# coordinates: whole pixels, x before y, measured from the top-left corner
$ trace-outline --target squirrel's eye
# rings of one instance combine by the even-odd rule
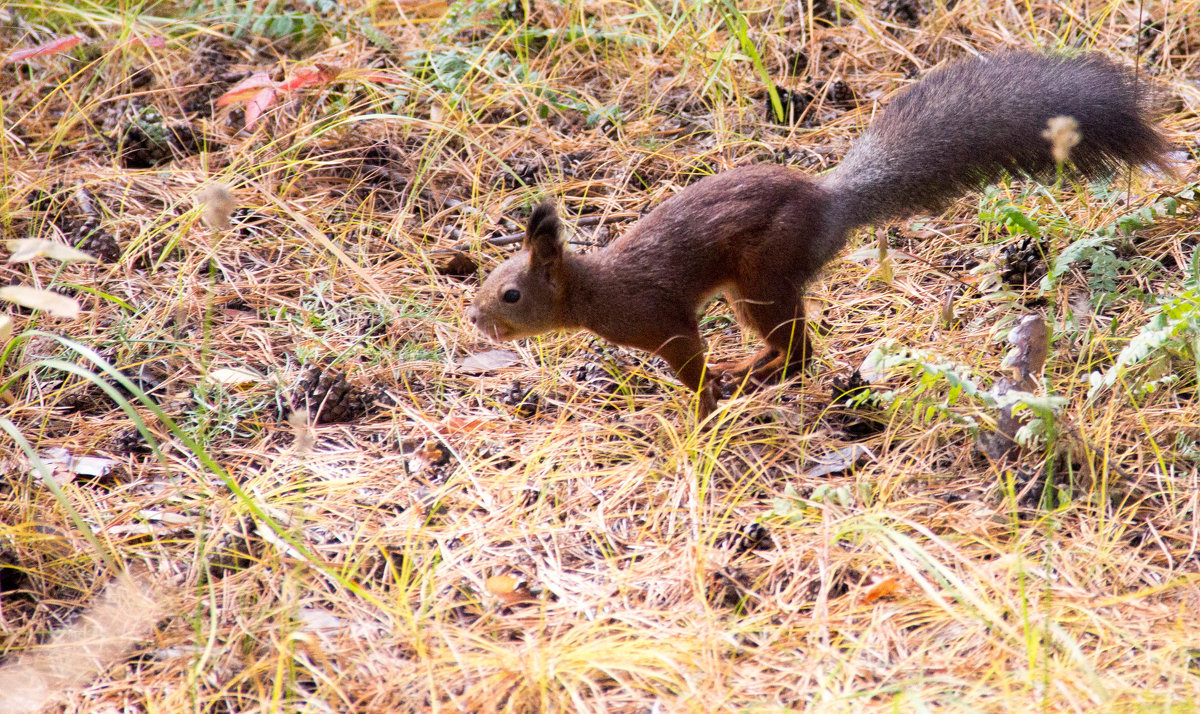
[[[502,298],[505,303],[515,303],[520,300],[521,294],[519,290],[514,289],[510,289],[503,294]]]

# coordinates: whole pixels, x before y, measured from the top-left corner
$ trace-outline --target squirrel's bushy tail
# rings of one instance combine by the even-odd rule
[[[1164,154],[1169,145],[1146,118],[1148,85],[1140,86],[1133,74],[1100,55],[1059,56],[1027,52],[1010,52],[962,61],[931,74],[896,97],[865,134],[851,148],[843,161],[821,181],[835,203],[831,208],[842,230],[940,209],[949,200],[999,178],[1005,172],[1043,177],[1052,176],[1056,166],[1049,141],[1042,136],[1051,117],[1068,116],[1077,121],[1080,141],[1070,152],[1070,163],[1087,177],[1111,171],[1119,164],[1154,164],[1170,172]]]

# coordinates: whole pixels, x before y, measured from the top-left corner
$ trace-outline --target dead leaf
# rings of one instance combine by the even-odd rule
[[[71,454],[65,447],[54,447],[39,454],[39,458],[50,469],[53,480],[60,486],[70,483],[77,475],[89,478],[107,478],[118,462],[112,459],[91,456],[77,457]],[[39,475],[35,469],[32,473],[35,477]]]
[[[428,439],[414,451],[409,466],[411,472],[421,472],[436,466],[448,463],[451,457],[449,449],[437,439]]]
[[[488,424],[489,420],[481,418],[470,418],[451,415],[444,418],[441,423],[447,432],[452,433],[472,433],[482,428]]]
[[[528,587],[528,581],[523,577],[512,574],[491,575],[485,582],[486,590],[506,605],[511,605],[530,601],[535,599]]]
[[[818,465],[806,472],[805,476],[818,477],[847,471],[859,464],[869,460],[873,461],[877,458],[869,448],[861,444],[853,444],[828,453],[818,459]]]
[[[888,253],[888,247],[887,232],[881,231],[877,239],[877,245],[878,267],[880,278],[884,283],[890,284],[894,278],[894,269]]]
[[[387,84],[398,84],[402,83],[402,79],[396,76],[378,72],[366,72],[359,70],[350,70],[348,78],[359,81]]]
[[[467,356],[458,362],[459,366],[465,370],[483,372],[509,367],[518,364],[520,360],[519,355],[511,350],[499,349],[493,349]]]
[[[265,88],[275,89],[278,83],[271,79],[267,72],[257,71],[228,90],[216,100],[216,106],[221,107],[238,102],[247,102],[256,96]]]
[[[305,87],[326,84],[335,80],[342,72],[341,68],[335,65],[316,63],[315,66],[306,66],[295,69],[290,77],[277,87],[280,91],[289,92]]]
[[[20,285],[10,285],[0,289],[0,299],[8,301],[32,309],[42,310],[56,317],[75,318],[79,316],[81,308],[78,302],[72,298],[53,292]]]
[[[1048,334],[1044,319],[1039,314],[1029,314],[1021,318],[1018,323],[1009,333],[1008,341],[1015,346],[1005,357],[1002,366],[1011,370],[1017,382],[1017,386],[1024,391],[1033,391],[1035,387],[1034,378],[1042,372],[1048,353]]]
[[[252,370],[245,368],[218,368],[210,371],[207,376],[207,381],[211,384],[218,386],[234,387],[262,383],[263,377]]]
[[[264,88],[248,101],[245,111],[245,120],[244,129],[249,131],[261,116],[275,101],[277,92],[274,88]]]
[[[882,599],[891,599],[898,595],[900,588],[898,580],[893,576],[889,576],[878,579],[863,592],[861,596],[861,601],[866,604]]]
[[[871,261],[877,259],[879,255],[878,246],[869,246],[851,252],[845,255],[843,259],[850,262],[855,262],[862,263]]]
[[[162,36],[157,34],[151,34],[146,36],[134,39],[149,48],[156,49],[164,49],[167,45],[166,39]]]
[[[439,261],[436,267],[439,274],[454,277],[471,277],[477,275],[479,270],[478,263],[468,255],[459,251],[454,251],[450,257]]]
[[[888,377],[888,371],[885,365],[886,352],[878,344],[872,350],[864,359],[857,371],[861,380],[867,385],[879,383],[885,381]]]
[[[296,618],[301,624],[301,630],[323,636],[333,636],[345,630],[345,619],[327,609],[316,607],[304,607],[298,611]]]
[[[159,538],[165,538],[191,531],[199,521],[197,517],[156,509],[141,509],[137,515],[142,520],[111,525],[105,529],[106,535],[113,537],[128,538],[152,535]]]
[[[5,57],[4,63],[14,63],[34,57],[59,53],[67,50],[73,47],[85,38],[81,35],[70,35],[52,40],[36,47],[18,50]]]
[[[1008,341],[1015,346],[1005,357],[1002,366],[1010,371],[1012,378],[1003,377],[997,380],[991,391],[994,396],[1003,397],[1011,391],[1034,392],[1037,386],[1035,378],[1042,373],[1048,352],[1048,334],[1044,319],[1039,314],[1030,314],[1021,318],[1016,326],[1009,332]],[[1012,405],[1001,408],[997,416],[997,431],[980,433],[978,443],[986,455],[995,460],[1003,460],[1019,452],[1020,446],[1016,440],[1017,433],[1027,420],[1027,414],[1014,414]]]
[[[957,294],[955,288],[951,287],[946,290],[943,296],[941,306],[941,320],[942,324],[945,329],[951,329],[954,324],[956,315],[955,306],[955,301]]]

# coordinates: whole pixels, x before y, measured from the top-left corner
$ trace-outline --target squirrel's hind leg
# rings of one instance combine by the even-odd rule
[[[775,348],[769,345],[764,345],[757,353],[750,357],[742,360],[722,362],[713,365],[711,369],[722,374],[725,379],[726,386],[737,387],[749,376],[754,377],[765,367],[778,362],[779,352]]]
[[[718,364],[713,368],[724,373],[727,383],[736,386],[748,381],[747,386],[756,386],[774,378],[798,374],[811,358],[813,351],[808,336],[804,312],[803,291],[792,286],[778,291],[779,285],[787,285],[786,281],[759,280],[759,285],[775,287],[775,294],[767,295],[757,291],[742,291],[739,299],[735,305],[735,311],[742,322],[754,328],[763,338],[766,344],[755,356],[741,362]]]

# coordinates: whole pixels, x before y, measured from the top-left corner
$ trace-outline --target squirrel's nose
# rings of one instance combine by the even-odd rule
[[[478,325],[479,313],[478,309],[474,305],[468,309],[467,318],[473,325]]]

